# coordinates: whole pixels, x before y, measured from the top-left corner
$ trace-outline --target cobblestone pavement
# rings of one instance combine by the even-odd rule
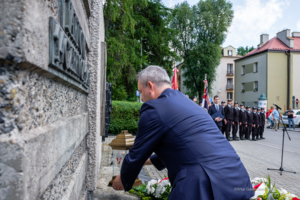
[[[300,195],[300,131],[290,131],[289,134],[292,140],[290,142],[285,134],[285,142],[283,164],[283,169],[297,172],[296,174],[285,172],[284,171],[282,177],[278,171],[267,170],[267,168],[272,168],[279,169],[281,162],[282,132],[281,128],[277,131],[265,129],[264,137],[267,139],[254,142],[252,141],[232,141],[231,144],[234,148],[241,159],[243,163],[246,168],[251,179],[257,177],[265,177],[270,174],[272,182],[275,182],[278,188],[282,187],[283,188],[294,194]],[[159,171],[153,166],[146,166],[145,169],[149,176],[155,179],[161,179],[165,176],[167,176],[167,170]]]

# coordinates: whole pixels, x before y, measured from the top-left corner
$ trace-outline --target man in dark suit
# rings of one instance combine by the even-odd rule
[[[226,122],[225,124],[226,119],[224,118],[222,122],[222,133],[225,137],[226,133],[225,135],[226,129]],[[222,108],[223,106],[224,114],[225,114],[225,109],[224,111],[225,105],[225,101],[222,101],[221,104]],[[223,116],[225,117],[225,115]]]
[[[260,127],[260,137],[261,139],[265,139],[263,136],[265,125],[265,115],[264,108],[261,108],[261,116],[262,124],[261,122],[262,125]]]
[[[241,140],[246,140],[246,137],[244,136],[248,135],[245,133],[247,133],[247,129],[248,115],[247,111],[244,109],[244,105],[242,104],[240,104],[240,108],[241,108],[239,115],[239,135]]]
[[[239,115],[240,111],[238,107],[238,102],[235,102],[234,105],[233,111],[234,115],[233,120],[234,124],[232,126],[233,130],[232,132],[233,136],[233,140],[239,141],[238,140],[241,138],[237,137],[238,126],[239,124]]]
[[[247,107],[247,111],[248,115],[247,120],[248,118],[247,125],[247,132],[246,139],[249,140],[250,140],[251,132],[252,134],[253,122],[253,112],[252,114],[251,109],[248,105]]]
[[[216,95],[214,97],[214,104],[210,106],[208,112],[212,117],[218,127],[221,132],[222,132],[223,122],[222,122],[224,118],[225,115],[223,107],[220,105],[219,104],[219,97],[220,96]],[[216,113],[218,111],[219,111],[223,117],[222,119],[219,117],[216,118],[212,116],[212,115]]]
[[[257,141],[257,129],[259,126],[259,121],[257,113],[257,108],[255,107],[253,107],[252,112],[253,110],[252,115],[253,113],[253,119],[252,134],[252,141]]]
[[[227,122],[226,125],[226,137],[228,141],[232,141],[232,138],[230,138],[231,126],[234,125],[234,121],[233,120],[234,114],[233,109],[231,105],[232,100],[230,99],[228,99],[228,105],[226,105],[224,109],[226,122]]]
[[[257,129],[257,134],[255,135],[257,135],[256,139],[259,140],[261,140],[260,135],[261,128],[262,124],[261,113],[260,115],[261,108],[258,108],[257,110],[257,114],[259,127]]]
[[[249,176],[242,162],[234,149],[220,132],[218,128],[208,113],[184,96],[179,90],[171,90],[170,79],[167,73],[163,68],[156,66],[149,66],[138,74],[138,89],[144,102],[140,110],[140,118],[138,126],[138,131],[133,146],[125,157],[122,164],[121,173],[115,177],[113,184],[113,188],[117,190],[130,190],[143,165],[153,164],[159,171],[167,167],[168,173],[168,177],[172,186],[172,190],[168,200],[192,199],[203,200],[217,199],[218,200],[232,199],[241,200],[249,200],[254,194]]]

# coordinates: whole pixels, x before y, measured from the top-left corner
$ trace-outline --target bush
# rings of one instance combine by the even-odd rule
[[[109,131],[111,133],[118,134],[123,130],[128,130],[130,134],[135,134],[137,133],[139,118],[139,113],[142,103],[136,102],[116,101],[112,101],[111,121]]]

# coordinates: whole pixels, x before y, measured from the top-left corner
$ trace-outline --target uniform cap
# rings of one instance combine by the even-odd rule
[[[229,101],[233,101],[230,99],[226,100]]]
[[[240,106],[245,106],[242,104],[240,104]]]
[[[225,101],[221,101],[221,103],[225,103]]]
[[[238,104],[238,102],[233,103],[236,104]]]
[[[258,108],[254,107],[251,109],[255,110]]]

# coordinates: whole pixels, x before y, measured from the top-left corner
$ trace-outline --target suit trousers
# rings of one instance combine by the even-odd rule
[[[228,119],[230,120],[227,120],[226,129],[226,138],[229,137],[230,137],[231,128],[232,124],[232,120]]]
[[[252,131],[252,125],[248,125],[247,128],[247,134],[246,138],[250,139],[250,138]]]
[[[257,139],[259,137],[260,133],[260,128],[261,126],[257,127],[256,126],[257,131],[256,133]]]
[[[256,136],[257,132],[257,127],[255,126],[256,127],[252,127],[252,139],[256,139],[255,138],[257,135]]]
[[[264,126],[266,125],[262,125],[261,127],[260,125],[260,135],[262,138],[264,131]]]
[[[234,124],[232,126],[233,129],[232,134],[234,136],[236,136],[238,129],[239,125],[238,127],[238,122],[234,122]]]
[[[239,137],[242,138],[244,137],[242,136],[247,136],[247,132],[248,132],[247,128],[245,124],[243,124],[239,126]]]

